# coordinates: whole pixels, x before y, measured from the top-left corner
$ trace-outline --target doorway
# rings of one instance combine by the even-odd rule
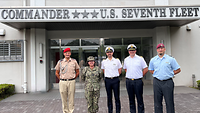
[[[55,75],[55,70],[54,68],[56,64],[59,60],[64,58],[63,54],[63,50],[68,47],[71,49],[72,55],[71,53],[71,58],[75,58],[78,63],[80,67],[80,71],[86,66],[87,62],[87,56],[91,56],[95,57],[96,65],[100,67],[102,59],[106,59],[106,55],[104,51],[107,46],[112,46],[115,50],[113,56],[121,61],[122,65],[125,58],[129,55],[127,50],[127,46],[130,44],[135,44],[137,47],[137,53],[135,54],[142,56],[145,60],[147,64],[148,65],[151,58],[152,58],[153,54],[153,44],[152,37],[129,37],[127,38],[104,38],[76,39],[51,39],[50,42],[50,63],[51,61],[50,70],[50,88],[54,88],[57,83],[59,82],[56,76]],[[121,81],[125,83],[125,72],[126,71],[122,70],[122,74],[120,76]],[[152,80],[152,77],[150,73],[147,73],[145,77],[144,76],[144,80]],[[81,80],[80,76],[76,79],[76,83],[81,84]]]

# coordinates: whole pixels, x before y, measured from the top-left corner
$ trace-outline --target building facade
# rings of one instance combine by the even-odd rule
[[[173,78],[176,86],[193,86],[193,80],[199,80],[200,78],[200,71],[197,71],[200,53],[198,49],[200,40],[200,20],[200,0],[194,0],[130,0],[94,0],[22,0],[0,0],[0,71],[0,83],[8,83],[15,84],[16,88],[16,92],[20,93],[33,92],[44,92],[54,88],[58,81],[55,75],[55,71],[54,67],[59,59],[63,58],[62,52],[66,47],[70,47],[72,50],[72,55],[71,57],[77,60],[82,68],[85,64],[86,59],[90,54],[95,57],[98,66],[105,57],[104,48],[111,45],[115,48],[114,57],[119,58],[123,64],[123,59],[129,55],[126,49],[127,45],[134,43],[137,47],[137,54],[143,56],[147,63],[148,64],[151,58],[156,55],[156,45],[163,42],[166,47],[166,53],[175,57],[181,68],[182,72]],[[145,83],[151,83],[152,79],[152,74],[148,73],[144,78]],[[122,74],[121,80],[124,81],[124,74]],[[195,78],[193,79],[191,75],[195,75]],[[82,82],[78,78],[77,82]]]

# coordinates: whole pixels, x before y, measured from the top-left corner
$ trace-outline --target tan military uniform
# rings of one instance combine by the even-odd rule
[[[79,67],[79,66],[76,60],[71,58],[70,58],[68,62],[65,58],[59,61],[58,62],[55,68],[56,70],[60,70],[60,79],[71,79],[75,78],[76,74],[75,76],[75,70],[80,68]]]
[[[68,62],[65,58],[59,61],[58,62],[55,68],[55,69],[60,71],[60,79],[65,79],[67,81],[61,80],[60,80],[59,85],[59,89],[62,101],[62,103],[63,113],[73,113],[74,109],[74,102],[75,86],[75,79],[74,79],[76,75],[75,71],[77,70],[75,69],[79,69],[79,66],[76,60],[71,58],[70,58]],[[69,102],[66,101],[68,100]],[[68,103],[69,105],[66,104]]]

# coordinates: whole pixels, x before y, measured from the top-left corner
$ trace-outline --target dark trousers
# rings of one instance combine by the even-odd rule
[[[112,96],[112,90],[114,93],[115,101],[116,109],[116,113],[120,113],[121,109],[120,98],[120,81],[118,77],[116,78],[111,79],[105,78],[105,84],[107,95],[107,99],[108,113],[113,113],[113,109]]]
[[[167,113],[175,113],[174,104],[174,83],[172,79],[170,79],[165,81],[161,81],[155,78],[153,80],[154,97],[154,105],[155,113],[163,113],[163,104],[162,106],[163,96],[164,96],[165,101],[166,105]]]
[[[136,113],[135,98],[136,95],[138,108],[138,113],[144,113],[144,109],[143,94],[143,83],[142,79],[134,80],[126,79],[126,86],[129,98],[130,113]]]

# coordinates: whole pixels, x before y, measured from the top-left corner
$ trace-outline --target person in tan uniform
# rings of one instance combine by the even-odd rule
[[[59,85],[59,89],[62,101],[62,105],[63,113],[73,113],[74,109],[74,103],[75,85],[75,79],[78,77],[79,73],[79,66],[76,60],[71,58],[71,52],[70,48],[66,48],[63,52],[63,53],[65,57],[64,59],[59,60],[55,68],[56,69],[56,73],[55,73],[58,79],[60,80]],[[68,99],[68,103],[67,101]]]

